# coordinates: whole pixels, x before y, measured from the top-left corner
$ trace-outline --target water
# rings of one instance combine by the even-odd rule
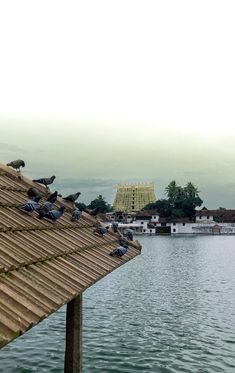
[[[214,373],[218,372],[235,373],[235,237],[216,236],[192,237],[155,237],[139,237],[143,246],[142,255],[115,271],[86,291],[84,295],[84,373],[159,373],[192,372]],[[0,351],[0,372],[17,373],[41,372],[56,373],[63,372],[65,329],[65,306],[60,311],[53,315],[23,336]]]

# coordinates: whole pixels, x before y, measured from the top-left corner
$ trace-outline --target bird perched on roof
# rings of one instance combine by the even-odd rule
[[[27,192],[28,197],[32,199],[35,197],[41,196],[39,192],[34,188],[33,189],[32,187],[28,189]]]
[[[71,222],[77,221],[81,218],[82,214],[82,213],[77,207],[73,212],[70,220],[73,221]]]
[[[92,232],[95,234],[97,234],[103,237],[108,231],[109,227],[108,226],[106,227],[98,227]]]
[[[112,225],[113,232],[117,233],[118,231],[118,222],[113,222]]]
[[[77,192],[77,193],[69,195],[65,197],[63,197],[63,199],[69,202],[73,202],[74,203],[77,199],[81,193],[79,192]]]
[[[20,171],[20,167],[25,167],[25,162],[22,160],[16,160],[14,161],[13,161],[9,163],[6,164],[6,165],[11,167],[17,170],[18,171]]]
[[[85,208],[84,211],[92,216],[95,216],[99,213],[100,209],[99,207],[94,208],[96,209],[91,209]]]
[[[119,242],[120,246],[123,246],[128,244],[128,240],[123,236],[122,235],[119,239]]]
[[[38,196],[34,197],[34,199],[28,201],[24,204],[20,206],[20,209],[25,211],[27,212],[31,212],[35,210],[39,205],[39,203],[38,203],[41,198],[41,196]]]
[[[46,186],[46,189],[48,185],[52,184],[56,177],[54,176],[52,176],[48,178],[35,179],[31,181],[36,182],[38,183]]]
[[[53,203],[49,201],[45,201],[43,205],[38,209],[37,210],[38,214],[39,214],[38,218],[41,219],[50,211],[53,205]]]
[[[65,210],[65,207],[63,206],[62,205],[59,209],[51,210],[42,216],[44,218],[51,219],[49,220],[55,221],[60,218],[63,214]]]
[[[46,201],[53,203],[52,204],[56,202],[58,194],[58,192],[56,191],[52,193],[48,196],[48,197]]]
[[[51,209],[54,203],[56,202],[57,198],[57,191],[55,191],[55,192],[49,195],[47,199],[44,203],[37,211],[39,215],[38,218],[43,218]]]
[[[128,228],[126,236],[128,240],[133,241],[133,232],[130,228],[129,230]]]
[[[122,245],[124,246],[119,246],[119,247],[114,249],[110,254],[110,256],[118,257],[122,257],[127,251],[128,250],[128,246],[126,245]]]

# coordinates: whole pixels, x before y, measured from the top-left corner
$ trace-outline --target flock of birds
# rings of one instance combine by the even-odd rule
[[[62,206],[57,209],[53,206],[56,201],[58,196],[62,197],[66,202],[70,202],[74,204],[76,200],[77,200],[81,193],[79,192],[63,197],[56,191],[52,193],[50,193],[45,202],[40,206],[40,201],[42,197],[40,193],[36,188],[31,187],[27,190],[27,194],[29,198],[26,202],[19,207],[20,210],[26,213],[31,213],[36,210],[39,219],[43,219],[45,218],[51,221],[55,222],[63,215],[65,210],[65,206]],[[112,231],[119,234],[119,247],[115,248],[109,255],[116,257],[121,257],[127,252],[128,248],[128,241],[133,241],[133,234],[131,230],[127,230],[127,236],[126,238],[118,231],[118,222],[113,222],[112,227]],[[56,177],[54,175],[47,178],[34,179],[33,182],[43,185],[48,189],[48,185],[51,185],[54,181]],[[93,233],[102,237],[108,232],[109,226],[104,227],[98,219],[96,228]],[[8,166],[13,168],[20,173],[21,167],[25,167],[25,162],[22,160],[16,160],[6,164]],[[82,212],[77,207],[72,212],[70,220],[74,222],[78,221],[82,216]],[[93,216],[97,216],[99,212],[99,208],[91,210],[86,208],[84,211]]]

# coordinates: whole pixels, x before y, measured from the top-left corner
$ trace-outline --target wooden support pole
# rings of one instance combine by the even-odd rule
[[[66,327],[66,345],[65,356],[64,373],[82,373],[82,293],[67,304]]]

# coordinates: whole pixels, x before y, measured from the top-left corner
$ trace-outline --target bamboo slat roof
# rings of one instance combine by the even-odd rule
[[[72,223],[70,219],[73,206],[59,198],[55,204],[58,208],[63,204],[66,208],[64,215],[53,224],[45,219],[39,220],[36,212],[28,214],[24,213],[17,208],[28,200],[27,191],[29,187],[36,187],[46,199],[48,193],[45,188],[27,179],[8,167],[0,164],[0,348],[22,334],[75,297],[100,279],[140,253],[141,246],[136,240],[130,245],[127,253],[121,258],[110,257],[109,253],[118,246],[118,236],[110,231],[101,238],[93,233],[97,220],[88,214],[84,213],[79,221]]]

